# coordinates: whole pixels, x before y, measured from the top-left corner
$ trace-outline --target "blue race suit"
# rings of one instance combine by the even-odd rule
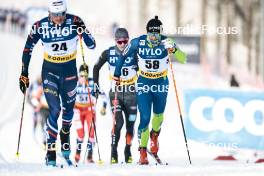
[[[89,32],[88,30],[82,33],[78,33],[77,30],[86,29],[86,28],[82,20],[77,16],[66,14],[66,18],[63,24],[59,25],[55,25],[48,17],[42,19],[33,24],[31,32],[28,36],[25,46],[22,59],[22,73],[28,75],[28,68],[31,57],[32,50],[38,41],[40,39],[44,48],[44,59],[42,67],[42,82],[45,95],[49,108],[49,116],[47,122],[47,143],[54,143],[56,140],[58,132],[58,126],[57,122],[61,109],[61,101],[63,109],[62,118],[62,127],[66,127],[70,128],[73,115],[73,109],[75,102],[77,79],[76,59],[78,39],[79,38],[78,34],[81,34],[87,47],[91,49],[95,48],[95,40]]]
[[[140,147],[147,147],[148,139],[148,128],[151,116],[151,110],[153,105],[154,116],[152,120],[152,127],[154,131],[159,132],[161,124],[163,120],[163,115],[166,105],[167,94],[169,86],[169,82],[167,76],[169,64],[168,52],[164,45],[160,44],[156,46],[151,45],[148,41],[147,35],[143,35],[135,39],[134,38],[124,51],[122,56],[118,61],[115,71],[114,76],[119,77],[121,74],[121,69],[124,62],[124,58],[128,55],[132,53],[136,53],[138,58],[139,76],[137,83],[137,101],[138,107],[140,114],[140,123],[138,129],[138,134],[140,141]],[[164,40],[168,37],[161,35],[161,40]],[[142,141],[142,135],[144,135],[144,141]]]

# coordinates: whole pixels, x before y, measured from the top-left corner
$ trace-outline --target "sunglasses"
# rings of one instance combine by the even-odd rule
[[[80,75],[80,77],[87,77],[87,75]]]
[[[148,36],[151,37],[159,38],[160,37],[160,33],[147,33]]]
[[[121,45],[123,42],[123,44],[127,44],[128,42],[128,40],[117,40],[117,42],[116,40],[117,44]]]
[[[64,17],[66,14],[66,12],[60,12],[58,13],[51,13],[51,16],[56,17]]]

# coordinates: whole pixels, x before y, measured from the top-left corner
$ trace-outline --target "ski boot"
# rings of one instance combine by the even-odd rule
[[[128,163],[132,163],[133,159],[132,161],[131,149],[130,151],[131,145],[126,144],[124,152],[125,158],[125,162]]]
[[[149,164],[147,156],[147,148],[145,147],[139,147],[140,154],[140,158],[138,164],[141,165],[148,165]]]
[[[111,159],[110,163],[113,164],[117,164],[118,163],[118,159],[117,146],[113,145],[111,147]]]
[[[94,163],[93,156],[93,152],[88,151],[90,152],[88,152],[87,161],[89,163]]]
[[[77,151],[74,158],[76,163],[78,163],[81,157],[79,152],[78,154]]]
[[[62,155],[65,159],[69,159],[70,153],[71,153],[70,144],[70,127],[63,127],[60,132],[61,147],[61,151]]]
[[[74,159],[75,159],[75,162],[78,163],[81,157],[82,143],[83,141],[77,139],[77,147]]]
[[[88,152],[87,161],[89,163],[94,163],[93,156],[93,146],[92,142],[88,141],[87,148]]]
[[[47,151],[45,159],[46,160],[46,164],[47,166],[51,166],[56,167],[56,147],[55,143],[53,143],[47,146]]]
[[[151,141],[150,146],[150,150],[152,154],[157,154],[159,149],[159,145],[158,138],[160,131],[158,132],[153,131],[153,128],[150,133],[150,137]]]

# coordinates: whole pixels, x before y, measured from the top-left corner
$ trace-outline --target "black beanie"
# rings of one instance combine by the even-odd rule
[[[88,65],[84,64],[82,64],[79,68],[79,72],[83,72],[82,71],[89,73],[89,69]]]
[[[150,33],[155,32],[161,33],[162,31],[162,23],[158,18],[158,16],[154,16],[156,17],[148,21],[146,28],[147,32],[152,32]]]

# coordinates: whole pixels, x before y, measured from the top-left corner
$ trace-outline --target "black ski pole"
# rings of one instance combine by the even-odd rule
[[[93,114],[92,116],[92,121],[94,129],[95,136],[97,145],[98,152],[99,162],[98,160],[99,164],[103,164],[103,160],[102,162],[100,154],[99,143],[97,133],[95,121],[94,118],[95,120],[95,110],[94,113],[93,113],[92,105],[91,94],[89,88],[88,89],[88,95],[91,106],[90,105],[91,111]],[[96,108],[95,106],[94,108]]]
[[[25,101],[26,93],[25,91],[23,98],[22,110],[21,114],[20,125],[18,139],[17,148],[16,155],[18,159],[19,157],[19,153],[20,155],[19,150],[20,144],[21,134],[23,121],[24,109]]]

